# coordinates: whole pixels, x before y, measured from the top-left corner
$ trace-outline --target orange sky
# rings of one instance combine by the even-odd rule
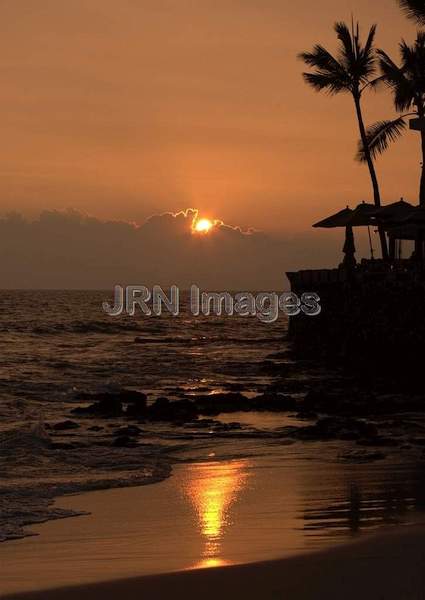
[[[351,11],[365,26],[378,21],[378,43],[393,54],[401,34],[411,40],[415,28],[401,15],[395,0],[327,0],[305,3],[270,0],[75,0],[66,3],[55,0],[0,1],[0,54],[1,74],[0,113],[2,137],[0,191],[1,213],[14,209],[31,216],[44,209],[73,207],[102,218],[142,221],[150,215],[195,206],[208,215],[236,225],[288,232],[307,230],[313,221],[345,205],[371,198],[367,170],[353,161],[357,136],[350,97],[329,98],[313,93],[301,80],[302,65],[295,55],[318,41],[335,48],[332,24],[336,19],[350,19]],[[416,202],[419,171],[419,141],[416,134],[408,132],[378,164],[384,201],[394,201],[402,195]],[[366,114],[368,121],[393,116],[389,99],[382,92],[367,97]]]

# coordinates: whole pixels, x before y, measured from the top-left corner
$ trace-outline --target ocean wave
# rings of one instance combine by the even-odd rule
[[[140,331],[142,328],[135,322],[99,321],[75,321],[68,323],[58,323],[50,325],[38,326],[32,328],[31,333],[38,335],[54,335],[64,333],[78,333],[82,334],[89,333],[116,334],[116,333]]]
[[[76,321],[51,323],[47,322],[42,325],[33,322],[17,321],[12,323],[0,324],[0,333],[26,333],[30,335],[41,335],[50,336],[70,333],[85,334],[90,333],[111,334],[115,334],[123,332],[133,332],[143,330],[143,327],[135,321],[112,321],[94,320],[80,321]]]
[[[257,345],[282,343],[282,338],[277,336],[265,337],[252,337],[216,336],[213,335],[209,336],[137,336],[134,340],[135,343],[144,344],[174,344],[178,345],[181,344],[188,345],[219,344],[242,345]]]
[[[3,456],[8,453],[25,451],[34,452],[43,448],[47,448],[50,442],[49,436],[44,427],[44,425],[41,420],[40,422],[28,429],[12,429],[0,432],[0,447]]]
[[[145,445],[129,449],[87,444],[79,447],[63,449],[55,448],[41,420],[30,427],[0,431],[0,541],[15,539],[35,534],[26,528],[30,525],[54,519],[76,516],[83,512],[65,510],[53,505],[54,498],[65,494],[118,487],[143,485],[159,481],[170,475],[171,469],[169,461],[160,454],[160,447]]]

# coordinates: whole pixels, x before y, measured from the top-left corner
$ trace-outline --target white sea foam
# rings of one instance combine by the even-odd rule
[[[253,319],[248,328],[246,318],[195,317],[188,312],[177,319],[168,314],[154,319],[123,317],[112,320],[102,313],[103,292],[61,291],[20,292],[12,291],[2,293],[0,301],[0,351],[2,355],[0,378],[0,540],[30,534],[25,525],[72,514],[53,505],[53,498],[64,493],[126,485],[138,485],[161,479],[169,473],[168,463],[156,447],[145,445],[126,449],[113,447],[109,422],[79,420],[81,427],[63,434],[47,427],[70,417],[80,392],[96,393],[127,388],[143,391],[152,399],[161,396],[171,397],[203,389],[205,393],[228,390],[230,385],[248,381],[256,391],[274,377],[258,367],[269,353],[282,350],[286,326],[283,320],[266,326]],[[191,445],[194,438],[203,438],[203,432],[172,431],[167,435],[153,431],[153,439],[172,444]],[[104,428],[99,432],[89,430],[93,424]],[[114,429],[127,423],[113,422]],[[133,343],[137,335],[142,344]],[[58,445],[52,447],[51,439]],[[182,297],[182,309],[186,300]]]
[[[161,480],[169,475],[170,467],[166,459],[160,457],[157,448],[145,445],[130,449],[88,445],[84,447],[63,449],[53,449],[48,435],[41,422],[27,428],[7,430],[0,433],[0,541],[18,538],[33,534],[25,526],[49,520],[73,516],[84,513],[66,510],[53,505],[55,497],[65,494],[114,487],[141,485]]]

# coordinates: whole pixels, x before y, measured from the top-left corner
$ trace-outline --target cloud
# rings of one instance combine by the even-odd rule
[[[0,220],[0,253],[2,260],[0,267],[1,288],[108,289],[117,284],[176,285],[186,288],[193,283],[209,289],[250,290],[259,289],[284,289],[287,285],[284,274],[286,269],[293,270],[302,266],[314,266],[317,260],[309,264],[314,255],[312,238],[281,238],[251,229],[246,231],[217,220],[211,233],[204,235],[192,233],[192,222],[198,215],[197,209],[191,208],[177,213],[170,212],[152,216],[141,224],[118,221],[105,221],[74,210],[42,212],[36,220],[30,221],[17,213],[10,213]],[[321,266],[334,262],[336,244],[334,239],[328,238],[326,244],[322,243]]]

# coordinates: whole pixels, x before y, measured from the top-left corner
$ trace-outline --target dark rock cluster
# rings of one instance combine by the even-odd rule
[[[290,441],[321,441],[338,440],[351,441],[365,450],[358,450],[364,460],[376,460],[384,455],[377,450],[366,450],[370,448],[420,448],[425,445],[425,430],[418,429],[412,420],[401,416],[425,411],[425,397],[418,394],[404,395],[373,390],[336,377],[333,381],[329,380],[318,382],[305,393],[283,394],[284,385],[269,386],[265,391],[254,396],[244,394],[239,391],[191,395],[179,393],[177,398],[159,397],[150,401],[145,393],[129,390],[91,394],[80,394],[77,399],[87,405],[74,408],[71,413],[86,418],[109,419],[113,434],[112,445],[116,447],[131,447],[137,444],[137,438],[144,433],[137,424],[163,422],[196,430],[225,434],[245,428],[236,422],[226,423],[214,419],[221,414],[244,412],[286,412],[304,422],[285,427],[275,433]],[[50,426],[56,432],[64,432],[79,427],[78,423],[68,420]],[[98,433],[104,428],[96,424],[87,429]],[[123,425],[123,419],[134,423]],[[119,423],[112,422],[117,418],[121,419]],[[346,460],[356,460],[354,456]]]
[[[153,421],[187,422],[195,419],[199,416],[216,416],[222,413],[227,413],[247,411],[272,411],[277,412],[297,410],[297,402],[292,396],[275,393],[266,393],[249,398],[239,392],[231,392],[206,395],[196,395],[175,400],[164,397],[159,397],[152,403],[148,403],[146,395],[140,392],[131,392],[125,391],[114,393],[86,394],[78,396],[79,400],[90,400],[90,404],[86,406],[79,406],[70,411],[75,415],[108,418],[123,416],[140,420]]]

